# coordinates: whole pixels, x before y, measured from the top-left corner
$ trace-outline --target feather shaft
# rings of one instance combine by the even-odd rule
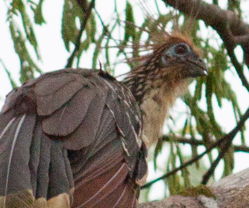
[[[26,117],[26,114],[24,114],[20,120],[16,129],[12,145],[11,144],[11,149],[8,163],[7,170],[6,180],[5,189],[5,196],[7,196],[8,187],[8,183],[10,172],[10,168],[13,154],[16,142],[22,125]],[[7,197],[5,197],[4,200],[4,208],[6,208],[6,201]],[[13,120],[12,118],[11,122]]]

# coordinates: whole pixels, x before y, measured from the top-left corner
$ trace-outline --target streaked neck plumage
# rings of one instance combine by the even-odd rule
[[[143,124],[143,129],[142,138],[148,148],[154,143],[157,142],[162,134],[162,128],[170,108],[174,103],[177,97],[183,94],[186,90],[190,80],[182,80],[178,81],[169,76],[157,72],[156,65],[152,66],[146,66],[146,68],[142,66],[135,69],[129,74],[123,82],[131,91],[136,99],[139,105],[142,112]],[[152,69],[154,66],[153,70],[145,70],[148,69]]]

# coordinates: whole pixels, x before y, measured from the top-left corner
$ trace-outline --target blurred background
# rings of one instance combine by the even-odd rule
[[[164,125],[164,134],[160,141],[149,150],[149,167],[148,184],[143,187],[140,201],[149,201],[160,199],[180,191],[184,188],[208,183],[249,167],[249,122],[246,122],[248,115],[249,99],[248,93],[249,87],[249,63],[248,59],[249,43],[249,26],[245,23],[249,21],[248,0],[213,0],[185,1],[185,6],[182,0],[135,0],[126,1],[108,0],[63,0],[2,0],[0,6],[0,106],[2,106],[7,93],[27,80],[37,77],[43,73],[67,67],[78,67],[94,69],[99,68],[101,63],[103,68],[120,80],[135,66],[126,62],[127,58],[137,57],[150,51],[140,51],[138,47],[152,42],[150,31],[157,30],[158,26],[169,33],[177,29],[191,36],[198,47],[202,49],[204,58],[209,68],[209,73],[207,77],[198,79],[192,83],[187,94],[177,101]],[[216,14],[230,14],[230,10],[233,15],[229,17],[232,23],[223,23]],[[221,9],[222,12],[204,14],[203,6]],[[245,31],[240,34],[235,33],[236,24],[240,27],[245,27]],[[210,148],[214,147],[199,159],[198,155]],[[219,145],[213,145],[222,139],[226,141]],[[184,165],[191,158],[194,162],[189,165]],[[171,171],[180,166],[186,166],[176,171]]]

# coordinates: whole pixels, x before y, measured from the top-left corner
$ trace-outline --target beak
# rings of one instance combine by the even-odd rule
[[[200,58],[198,58],[198,59],[194,61],[190,59],[188,59],[189,64],[190,62],[190,68],[189,66],[188,73],[191,78],[192,77],[207,76],[208,74],[207,66],[206,65],[204,61]]]

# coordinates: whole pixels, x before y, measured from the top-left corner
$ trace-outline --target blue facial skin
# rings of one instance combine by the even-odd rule
[[[161,67],[166,67],[173,63],[172,62],[186,65],[187,66],[183,67],[186,77],[195,77],[207,75],[207,68],[203,60],[196,54],[194,52],[191,47],[187,44],[183,42],[182,43],[178,43],[172,46],[165,51],[162,56],[160,62]]]

